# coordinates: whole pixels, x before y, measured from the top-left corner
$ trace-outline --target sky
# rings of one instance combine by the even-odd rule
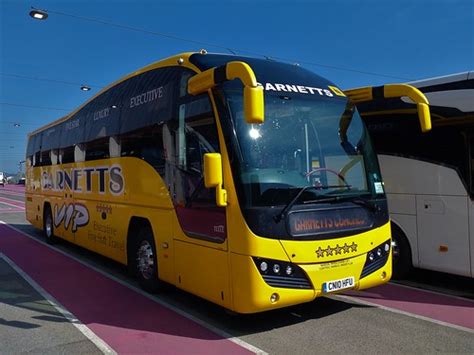
[[[113,1],[45,1],[0,0],[0,171],[15,173],[25,154],[28,133],[72,111],[97,93],[100,89],[125,75],[153,62],[183,52],[205,50],[209,52],[230,53],[259,57],[263,56],[301,65],[332,81],[343,89],[421,79],[474,70],[474,0],[402,0],[260,1],[256,0],[226,1],[141,0]],[[44,21],[34,20],[28,15],[32,7],[49,10],[49,18]],[[93,90],[86,92],[80,90],[81,83],[90,86]]]

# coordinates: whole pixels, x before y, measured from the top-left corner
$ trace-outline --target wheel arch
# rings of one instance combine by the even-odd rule
[[[49,208],[51,212],[51,215],[53,219],[53,225],[54,223],[53,211],[51,203],[49,200],[45,200],[43,203],[42,217],[42,222],[44,226],[45,214],[48,208]]]
[[[409,239],[405,230],[401,225],[392,219],[390,221],[391,225],[392,235],[392,240],[393,238],[393,234],[395,230],[405,241],[409,248],[409,253],[411,261],[411,264],[414,265],[413,261],[415,260],[415,256],[413,254],[413,249]]]

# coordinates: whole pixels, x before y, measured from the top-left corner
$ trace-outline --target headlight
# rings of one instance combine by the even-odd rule
[[[366,261],[361,274],[361,278],[362,278],[370,274],[384,266],[388,258],[390,250],[390,239],[371,250],[367,254]]]
[[[279,260],[275,260],[253,257],[254,262],[264,281],[269,285],[273,287],[300,289],[311,289],[313,288],[305,272],[297,265],[292,263]]]
[[[279,274],[280,272],[280,265],[278,264],[274,264],[273,267],[273,271],[275,274]]]

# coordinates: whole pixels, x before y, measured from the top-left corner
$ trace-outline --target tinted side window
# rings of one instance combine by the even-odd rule
[[[74,146],[70,146],[62,149],[62,161],[61,159],[62,164],[70,163],[74,162]]]
[[[108,136],[103,138],[97,139],[87,143],[86,142],[85,160],[88,161],[92,160],[105,159],[109,157],[109,140]]]
[[[144,160],[148,163],[161,174],[164,174],[165,164],[165,160],[163,146],[163,124],[158,124],[126,133],[120,136],[121,150],[121,156],[135,157]]]
[[[44,166],[51,165],[51,161],[50,152],[49,150],[47,151],[43,151],[42,150],[40,160],[41,158],[41,163],[40,165]]]

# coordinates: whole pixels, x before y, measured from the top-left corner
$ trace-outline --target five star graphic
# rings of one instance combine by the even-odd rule
[[[352,252],[356,252],[357,250],[358,245],[354,242],[351,243],[353,244],[349,245],[345,242],[344,246],[339,246],[339,244],[337,244],[335,248],[331,248],[331,246],[328,246],[325,250],[320,247],[316,250],[316,253],[318,258],[326,256],[331,256],[335,254],[338,255],[342,254],[343,251],[345,253],[344,254]]]

